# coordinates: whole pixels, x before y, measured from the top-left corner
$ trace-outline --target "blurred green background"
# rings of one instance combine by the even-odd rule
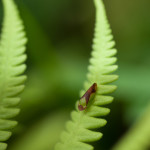
[[[92,0],[16,0],[21,16],[24,21],[28,39],[27,50],[28,57],[27,62],[27,68],[26,72],[28,76],[25,89],[22,95],[22,100],[20,104],[21,112],[17,119],[19,121],[19,125],[14,129],[14,133],[9,142],[8,150],[49,150],[53,148],[54,144],[58,139],[59,134],[63,127],[65,122],[69,117],[69,112],[74,108],[75,102],[79,97],[79,92],[82,88],[82,84],[85,79],[90,56],[94,28],[95,16],[95,8]],[[105,128],[100,129],[104,134],[102,140],[93,144],[95,146],[95,150],[108,150],[113,146],[143,112],[149,102],[150,98],[149,90],[150,88],[150,33],[150,1],[148,0],[139,1],[135,0],[127,0],[123,1],[117,0],[104,0],[108,17],[116,43],[118,61],[119,69],[117,73],[120,77],[116,83],[118,87],[117,91],[113,94],[115,98],[114,102],[107,107],[111,108],[111,112],[107,118],[108,122]],[[1,6],[1,19],[2,21],[2,3]]]

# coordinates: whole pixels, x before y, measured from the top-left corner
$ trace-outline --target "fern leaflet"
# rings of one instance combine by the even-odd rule
[[[16,96],[22,91],[24,87],[23,83],[27,76],[21,75],[24,71],[26,67],[23,63],[26,59],[26,55],[24,54],[25,50],[25,46],[24,46],[27,40],[25,37],[24,27],[19,15],[17,8],[13,1],[14,0],[3,0],[4,10],[4,18],[2,31],[0,45],[0,150],[5,150],[7,146],[8,145],[2,142],[6,141],[11,135],[11,133],[9,130],[16,126],[17,122],[9,119],[15,116],[19,113],[19,109],[15,107],[19,102],[20,98]]]
[[[92,58],[90,60],[90,64],[88,69],[89,71],[87,75],[87,80],[84,85],[84,90],[81,91],[81,97],[85,91],[94,83],[97,83],[97,90],[96,95],[93,101],[93,104],[84,111],[79,111],[76,105],[76,110],[71,113],[71,116],[72,120],[67,122],[66,127],[67,131],[64,131],[61,135],[61,142],[57,144],[56,145],[55,150],[92,150],[93,148],[94,147],[89,144],[86,143],[88,142],[92,142],[98,140],[102,137],[102,133],[100,132],[92,131],[91,129],[99,128],[105,125],[107,121],[101,118],[97,118],[106,115],[111,111],[107,108],[103,107],[100,106],[105,105],[111,103],[113,99],[111,96],[104,95],[113,92],[116,88],[116,86],[112,85],[104,85],[112,82],[118,78],[118,76],[109,74],[113,72],[117,69],[117,65],[114,65],[115,61],[116,63],[116,58],[113,56],[116,54],[117,50],[113,48],[115,44],[113,40],[112,41],[113,37],[111,34],[111,30],[108,23],[106,15],[104,6],[102,0],[94,0],[96,8],[96,19],[95,34],[93,44]]]

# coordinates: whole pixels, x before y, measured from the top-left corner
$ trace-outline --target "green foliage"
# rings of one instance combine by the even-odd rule
[[[1,140],[0,146],[0,150],[2,150],[6,149],[7,145],[7,144],[1,142],[8,140],[7,139],[11,136],[11,132],[9,130],[16,126],[17,122],[9,119],[15,116],[19,113],[19,109],[15,107],[18,103],[19,103],[20,99],[17,95],[22,91],[24,87],[23,82],[25,81],[26,77],[27,76],[21,75],[24,71],[26,67],[23,63],[26,59],[26,55],[24,54],[26,41],[24,29],[22,22],[19,16],[18,11],[13,1],[14,0],[3,0],[4,10],[4,18],[0,44],[0,142]]]
[[[149,102],[150,97],[149,93],[150,85],[147,81],[149,81],[150,73],[146,66],[137,66],[126,63],[127,64],[122,64],[120,63],[119,65],[121,69],[117,72],[121,78],[121,80],[117,80],[116,84],[119,87],[116,93],[117,94],[119,94],[115,96],[120,97],[120,96],[123,97],[119,100],[127,104],[127,106],[124,113],[126,123],[130,124],[137,120],[139,116],[144,111],[146,107]],[[142,81],[141,79],[142,77]]]
[[[58,150],[92,150],[93,146],[85,143],[88,142],[92,142],[98,140],[102,137],[102,133],[100,132],[92,131],[91,129],[99,128],[105,125],[106,124],[106,120],[96,117],[99,117],[107,115],[110,111],[108,108],[102,107],[100,106],[108,104],[112,102],[113,98],[104,94],[107,94],[113,92],[116,88],[116,86],[112,85],[104,85],[112,82],[118,78],[118,76],[116,75],[108,74],[114,72],[117,68],[117,66],[113,64],[116,62],[116,58],[114,56],[116,53],[116,49],[113,49],[114,44],[115,44],[113,40],[112,41],[113,36],[111,34],[111,30],[109,26],[105,12],[105,9],[102,0],[95,0],[96,12],[96,20],[95,35],[92,54],[92,58],[90,60],[90,65],[88,69],[89,71],[87,75],[87,80],[84,85],[84,89],[85,90],[81,91],[81,97],[85,91],[94,83],[97,83],[98,87],[95,98],[94,99],[93,104],[84,111],[79,111],[76,106],[76,110],[71,113],[71,116],[72,120],[67,122],[66,126],[67,130],[62,133],[61,138],[61,142],[56,145],[55,149]]]
[[[140,118],[127,133],[114,147],[113,150],[147,150],[150,145],[150,104],[149,104],[145,112]]]
[[[37,122],[32,126],[26,130],[25,135],[22,136],[18,141],[13,143],[13,145],[11,145],[9,149],[12,150],[53,150],[54,145],[58,139],[59,137],[59,135],[62,130],[64,125],[63,125],[66,119],[67,113],[65,113],[62,111],[58,112],[54,113],[56,114],[51,114],[43,118],[39,121]]]

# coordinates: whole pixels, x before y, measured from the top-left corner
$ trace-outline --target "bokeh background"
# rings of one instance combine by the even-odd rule
[[[70,116],[70,112],[74,107],[76,101],[79,97],[79,92],[82,88],[87,72],[88,61],[90,57],[95,18],[95,8],[92,0],[16,0],[22,18],[24,22],[28,38],[27,51],[28,56],[27,63],[27,68],[26,72],[28,76],[28,80],[26,82],[26,87],[22,95],[22,100],[19,107],[21,107],[21,114],[15,118],[19,121],[19,125],[14,129],[14,133],[9,142],[8,150],[51,150],[58,138],[60,132],[64,127],[65,122]],[[120,76],[118,81],[115,83],[118,87],[117,91],[113,94],[115,98],[114,102],[108,106],[111,110],[111,112],[107,117],[108,123],[105,127],[100,129],[104,134],[102,140],[93,144],[95,146],[95,150],[109,150],[132,125],[144,111],[150,101],[150,29],[150,0],[127,0],[123,1],[117,0],[104,0],[108,18],[110,23],[118,51],[117,55],[119,68],[117,72]],[[1,15],[0,19],[2,22],[2,3],[1,6]]]

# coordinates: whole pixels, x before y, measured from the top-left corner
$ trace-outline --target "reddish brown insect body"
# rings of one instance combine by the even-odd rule
[[[97,88],[97,84],[95,82],[85,93],[80,99],[78,104],[78,108],[81,112],[82,111],[86,109],[88,104],[90,100],[94,98]]]

